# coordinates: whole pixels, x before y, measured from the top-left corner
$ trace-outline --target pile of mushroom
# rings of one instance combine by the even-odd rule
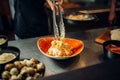
[[[43,76],[45,69],[45,67],[43,63],[34,58],[30,58],[32,59],[26,59],[18,61],[13,62],[15,63],[10,63],[5,65],[5,69],[2,74],[2,79],[9,80],[36,80],[38,78]]]

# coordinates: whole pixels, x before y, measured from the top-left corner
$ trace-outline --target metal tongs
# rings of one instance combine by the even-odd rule
[[[55,12],[55,8],[54,7],[53,14],[53,23],[54,35],[57,40],[60,38],[60,40],[63,40],[65,37],[65,29],[63,19],[62,12],[60,10],[60,5],[58,5],[59,19],[59,25],[57,25],[56,16]],[[53,4],[56,5],[55,2],[55,0],[52,0]]]

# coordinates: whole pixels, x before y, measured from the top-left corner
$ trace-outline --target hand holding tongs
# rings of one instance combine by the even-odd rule
[[[65,28],[64,28],[63,16],[62,16],[62,12],[60,11],[60,5],[58,4],[58,12],[59,12],[59,17],[60,17],[59,25],[57,25],[57,21],[56,21],[55,7],[53,11],[53,29],[54,29],[54,34],[56,39],[60,38],[62,40],[64,39],[65,36]],[[55,0],[52,0],[54,5],[55,5]],[[59,27],[58,27],[59,26]],[[59,29],[60,29],[60,30]],[[60,31],[60,32],[59,32]]]

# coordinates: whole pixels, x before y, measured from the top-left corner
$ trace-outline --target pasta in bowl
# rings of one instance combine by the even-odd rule
[[[40,52],[46,56],[51,58],[60,60],[65,59],[67,59],[78,55],[83,51],[84,47],[84,43],[80,40],[69,38],[64,38],[64,41],[58,40],[57,40],[53,37],[45,37],[38,39],[37,45],[39,50],[40,50]]]

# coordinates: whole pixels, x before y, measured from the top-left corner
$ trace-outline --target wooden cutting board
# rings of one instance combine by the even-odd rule
[[[108,30],[98,36],[95,40],[95,42],[102,44],[106,41],[107,41],[111,39],[110,36],[110,31],[112,30]]]

